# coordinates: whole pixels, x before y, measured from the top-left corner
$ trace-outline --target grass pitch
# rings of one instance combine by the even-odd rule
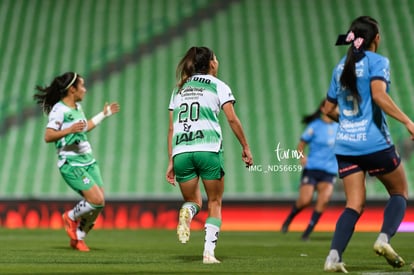
[[[16,230],[0,229],[0,274],[329,274],[323,272],[323,265],[329,249],[332,233],[314,232],[309,242],[302,242],[299,231],[283,234],[276,232],[221,232],[215,256],[223,263],[215,265],[202,265],[202,256],[204,237],[204,231],[193,231],[189,244],[179,244],[175,231],[165,230],[95,230],[88,236],[87,243],[92,251],[88,252],[79,252],[69,248],[69,241],[64,230]],[[377,233],[369,233],[355,232],[353,237],[343,257],[350,274],[413,274],[409,266],[414,259],[414,233],[399,233],[392,239],[392,245],[406,261],[406,265],[398,270],[388,265],[384,258],[376,256],[372,249]]]

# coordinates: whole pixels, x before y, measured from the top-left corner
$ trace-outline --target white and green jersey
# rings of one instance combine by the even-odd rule
[[[194,75],[185,83],[181,89],[175,88],[172,94],[169,106],[169,110],[173,111],[173,124],[172,155],[180,154],[178,153],[201,151],[217,152],[221,149],[222,141],[222,134],[218,115],[224,103],[236,101],[229,86],[217,78],[211,75]]]
[[[60,167],[66,162],[74,166],[84,166],[89,165],[95,162],[95,160],[92,154],[92,149],[90,144],[87,139],[86,130],[87,132],[87,125],[83,132],[69,134],[55,142],[58,155],[58,167]],[[71,127],[75,123],[83,120],[87,124],[87,120],[80,104],[76,103],[76,108],[74,109],[67,106],[62,102],[60,101],[55,104],[49,114],[49,118],[47,128],[51,128],[57,130],[63,130]]]

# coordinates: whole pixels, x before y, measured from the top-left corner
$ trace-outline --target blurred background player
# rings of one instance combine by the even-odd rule
[[[222,144],[222,133],[218,118],[218,114],[222,108],[230,126],[242,147],[242,159],[249,168],[253,163],[252,155],[241,124],[233,107],[235,99],[229,86],[217,78],[219,63],[213,51],[206,47],[190,47],[177,66],[177,75],[178,83],[172,94],[169,106],[169,117],[168,150],[169,161],[166,173],[166,179],[170,184],[175,185],[175,179],[179,184],[184,201],[179,213],[179,219],[177,230],[179,241],[185,244],[190,238],[190,224],[193,217],[198,213],[202,206],[202,198],[199,186],[199,178],[201,178],[207,195],[208,205],[208,217],[205,222],[205,239],[203,255],[203,263],[208,264],[221,263],[215,257],[215,249],[222,222],[221,217],[222,200],[224,189],[224,166]]]
[[[98,114],[88,121],[79,102],[83,100],[87,90],[84,85],[84,79],[76,73],[68,72],[55,78],[49,86],[45,87],[37,86],[38,93],[34,94],[34,99],[48,116],[48,123],[46,127],[44,138],[46,142],[54,142],[58,153],[58,166],[61,174],[67,184],[84,198],[70,210],[65,212],[63,216],[66,231],[70,239],[70,246],[80,251],[90,251],[84,240],[85,236],[92,228],[105,203],[102,177],[97,163],[93,155],[91,146],[87,139],[86,133],[94,128],[106,118],[119,111],[118,103],[105,104],[103,111]]]
[[[307,126],[301,136],[297,149],[298,151],[303,153],[303,157],[300,159],[303,169],[299,191],[299,195],[289,214],[282,225],[281,231],[286,234],[290,224],[296,216],[305,208],[311,204],[315,190],[317,194],[316,204],[309,223],[302,236],[302,240],[308,240],[311,233],[318,222],[323,212],[326,208],[329,202],[333,192],[333,185],[336,179],[337,169],[337,162],[333,150],[338,124],[326,115],[322,113],[321,109],[325,101],[322,101],[317,110],[313,113],[303,117],[302,122]],[[305,149],[307,145],[309,147],[307,155]]]
[[[334,69],[323,112],[330,113],[339,107],[339,125],[334,148],[338,163],[339,175],[343,182],[347,205],[337,221],[329,254],[326,259],[324,267],[325,271],[338,271],[347,272],[342,261],[342,255],[352,236],[357,222],[363,211],[366,198],[366,189],[365,185],[366,173],[379,179],[386,189],[389,195],[389,199],[384,210],[383,221],[380,233],[374,244],[373,248],[376,253],[385,257],[388,263],[394,267],[400,267],[404,266],[404,261],[394,250],[390,244],[390,240],[395,234],[405,214],[408,194],[407,181],[401,159],[394,147],[386,121],[386,114],[405,125],[412,138],[414,137],[414,125],[410,118],[396,105],[388,94],[390,83],[390,74],[389,59],[377,53],[380,42],[379,24],[376,20],[368,16],[357,17],[352,23],[346,35],[339,35],[336,45],[350,44],[347,55],[343,57]]]

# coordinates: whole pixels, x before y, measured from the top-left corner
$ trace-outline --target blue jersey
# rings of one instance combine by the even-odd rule
[[[361,100],[359,101],[351,95],[350,91],[343,88],[340,83],[340,77],[343,70],[346,57],[342,58],[338,65],[334,69],[329,89],[327,95],[328,101],[338,104],[339,110],[339,127],[337,133],[335,145],[335,154],[344,155],[351,155],[355,156],[368,154],[388,148],[392,145],[392,142],[386,120],[385,114],[373,101],[371,94],[371,81],[378,79],[383,80],[387,85],[387,93],[389,89],[390,79],[389,59],[370,51],[365,51],[365,57],[355,64],[357,79],[357,87]]]
[[[301,136],[301,140],[302,140],[308,144],[309,148],[307,159],[307,162],[304,168],[307,169],[312,169],[321,170],[332,174],[336,174],[338,169],[337,165],[337,161],[333,149],[334,149],[335,137],[338,128],[338,124],[334,122],[330,123],[326,122],[319,118],[309,123],[305,130]]]

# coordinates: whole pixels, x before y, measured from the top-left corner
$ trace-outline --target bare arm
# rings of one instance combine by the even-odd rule
[[[169,111],[169,121],[168,136],[167,141],[168,139],[168,159],[171,160],[172,160],[172,145],[173,127],[173,111]]]
[[[104,119],[114,114],[119,112],[120,108],[119,104],[115,102],[109,104],[107,103],[105,103],[103,110],[103,111],[87,121],[88,126],[87,130],[88,132],[92,130]]]
[[[175,174],[173,168],[172,150],[172,146],[173,126],[173,111],[170,111],[169,114],[169,125],[167,141],[168,143],[168,160],[169,160],[166,174],[166,178],[169,183],[173,185],[175,185]]]
[[[323,114],[324,114],[333,120],[337,122],[339,121],[339,115],[337,107],[337,104],[332,103],[327,100],[325,100],[324,104],[321,110]]]
[[[84,131],[85,127],[86,126],[85,121],[80,121],[76,123],[75,123],[69,128],[68,128],[61,130],[56,130],[52,128],[48,128],[46,129],[44,139],[46,143],[54,142],[70,134]]]
[[[95,128],[97,124],[107,117],[111,115],[119,112],[119,103],[114,103],[108,104],[106,103],[102,112],[86,122],[87,121],[81,121],[74,123],[71,127],[61,130],[56,130],[52,128],[47,128],[45,132],[44,140],[48,143],[50,142],[54,142],[70,134],[85,131],[85,130],[90,131]],[[97,116],[101,116],[99,122],[93,121]]]
[[[403,112],[400,109],[386,92],[386,83],[381,80],[375,80],[371,82],[371,92],[373,100],[385,113],[405,125],[410,134],[412,139],[414,139],[414,124],[410,118]]]
[[[253,158],[242,127],[241,123],[236,114],[234,110],[233,103],[229,102],[224,104],[222,108],[225,114],[229,124],[232,130],[237,138],[239,142],[242,147],[242,158],[248,168],[250,166],[253,164]]]
[[[306,165],[307,159],[307,158],[304,152],[305,148],[307,144],[305,141],[301,140],[300,140],[297,146],[297,151],[302,153],[303,157],[300,160],[300,162],[303,167]]]

